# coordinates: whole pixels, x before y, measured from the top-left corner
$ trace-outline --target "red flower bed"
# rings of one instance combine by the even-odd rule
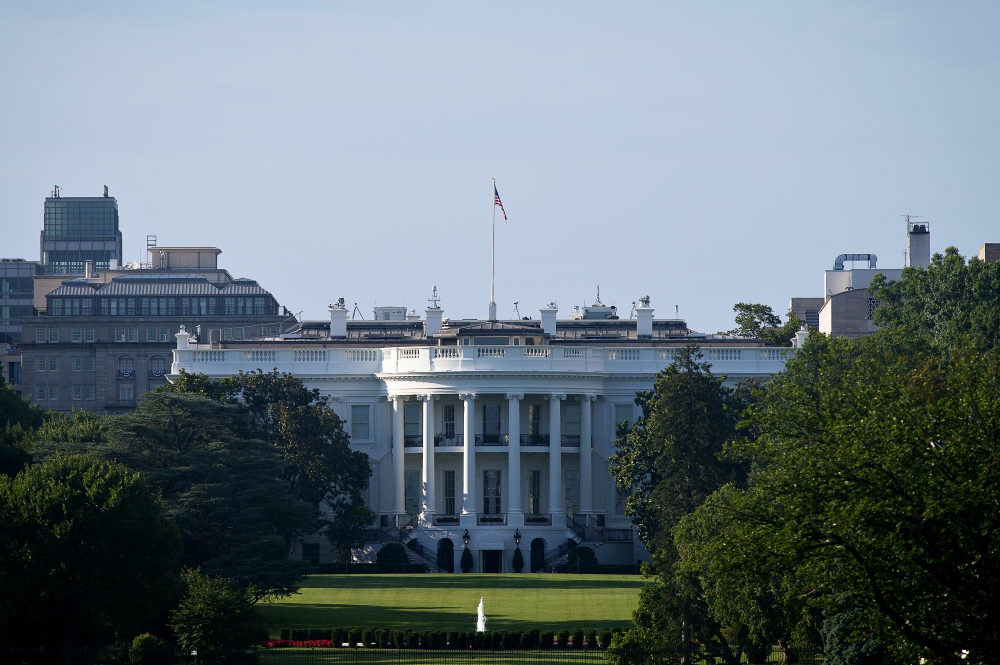
[[[331,640],[267,640],[262,643],[263,646],[273,648],[288,647],[311,648],[329,648],[333,646]]]

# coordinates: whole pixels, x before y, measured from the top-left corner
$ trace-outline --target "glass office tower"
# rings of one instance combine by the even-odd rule
[[[119,229],[119,217],[116,199],[107,195],[107,187],[103,197],[60,197],[57,187],[52,196],[45,199],[43,230],[41,234],[41,260],[43,274],[84,274],[85,261],[92,261],[94,271],[107,270],[113,260],[120,267],[122,252],[122,235]]]
[[[21,317],[34,316],[33,297],[33,283],[32,276],[38,274],[38,262],[19,259],[2,258],[0,262],[0,343],[15,345],[21,341]]]

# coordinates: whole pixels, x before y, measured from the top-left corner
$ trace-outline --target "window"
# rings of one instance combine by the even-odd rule
[[[227,341],[232,340],[233,332],[233,328],[222,328],[222,340]]]
[[[52,316],[62,316],[62,298],[51,298],[50,303],[51,301]]]
[[[47,367],[47,360],[45,356],[37,356],[35,362],[35,372],[45,372]]]
[[[149,361],[148,365],[149,367],[150,373],[153,377],[158,378],[163,376],[165,372],[166,362],[165,358],[161,356],[153,356]]]
[[[567,515],[571,516],[579,513],[580,503],[580,474],[579,470],[564,470],[564,477],[565,501],[565,511]]]
[[[625,513],[627,497],[620,489],[616,489],[615,508],[615,515],[623,516],[627,513]]]
[[[230,297],[226,297],[224,300],[224,315],[234,315],[236,312],[236,305],[235,298]]]
[[[483,435],[483,441],[486,443],[500,443],[500,438],[501,409],[499,404],[484,404]]]
[[[302,548],[302,560],[314,564],[319,564],[319,543],[303,543]]]
[[[46,343],[46,330],[41,328],[35,330],[35,339],[36,343]]]
[[[500,507],[501,487],[500,489],[501,477],[501,470],[484,470],[483,475],[483,498],[484,514],[498,514],[501,512]]]
[[[159,342],[170,342],[170,328],[159,328]]]
[[[79,356],[73,356],[71,360],[72,364],[72,371],[77,372],[83,371],[83,358]]]
[[[632,420],[633,408],[631,404],[617,404],[615,407],[615,426],[626,420],[630,425]]]
[[[564,442],[570,444],[578,444],[580,440],[581,422],[581,408],[579,404],[569,404],[565,406],[564,413],[563,434]]]
[[[447,440],[453,440],[455,437],[455,405],[443,405],[443,438]]]
[[[84,298],[81,303],[81,314],[84,316],[91,316],[93,313],[93,298]]]
[[[81,400],[83,396],[82,386],[72,386],[72,400]]]
[[[136,316],[136,298],[127,298],[127,310],[128,316]]]
[[[95,395],[94,386],[83,386],[83,396],[85,400],[93,400]]]
[[[421,471],[406,471],[404,475],[404,486],[405,508],[406,513],[411,515],[420,513],[420,495],[421,475]]]
[[[128,342],[139,342],[139,328],[128,328]]]
[[[48,389],[48,400],[57,400],[59,397],[59,390],[58,386],[50,386]]]
[[[353,405],[351,409],[351,436],[352,440],[361,441],[368,441],[371,437],[371,409],[369,405]]]
[[[879,307],[881,303],[877,300],[873,298],[869,297],[867,300],[867,311],[866,320],[873,320],[874,311]]]
[[[95,368],[95,360],[93,356],[88,356],[83,358],[83,370],[86,372],[93,372]]]
[[[421,436],[421,407],[418,405],[404,404],[404,438],[411,437],[417,437]]]
[[[537,515],[541,513],[541,470],[530,470],[528,486],[529,490],[529,499],[528,503],[529,509],[529,513],[533,515]]]
[[[115,342],[124,342],[126,337],[125,328],[115,328]]]
[[[157,342],[157,332],[156,328],[146,328],[146,342]]]
[[[123,383],[119,385],[119,400],[124,401],[130,401],[134,400],[134,385],[130,382],[128,383]]]
[[[80,343],[82,340],[82,328],[72,328],[71,333],[71,341],[74,343]]]
[[[444,470],[444,514],[449,515],[456,515],[456,475],[454,470]]]
[[[265,314],[265,298],[261,297],[256,297],[258,298],[254,298],[254,314],[261,315]]]
[[[59,368],[59,356],[48,356],[48,372],[57,372]]]
[[[539,437],[541,434],[541,405],[529,405],[529,435],[532,437]]]
[[[134,359],[129,356],[123,356],[118,359],[117,363],[117,367],[119,375],[126,378],[131,377],[134,371]]]
[[[57,343],[59,340],[59,330],[55,328],[48,329],[48,341],[51,343]]]
[[[243,336],[244,328],[233,328],[233,340],[242,340]]]
[[[36,387],[35,395],[36,401],[45,401],[47,394],[47,388],[43,386]]]
[[[86,328],[84,331],[84,342],[91,343],[95,341],[95,328]]]

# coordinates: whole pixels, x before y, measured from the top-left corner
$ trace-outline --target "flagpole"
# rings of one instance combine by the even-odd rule
[[[492,209],[492,233],[491,256],[491,298],[489,310],[489,320],[496,320],[495,285],[495,209],[496,211],[495,195],[494,194]],[[496,179],[493,177],[494,190],[496,193]]]

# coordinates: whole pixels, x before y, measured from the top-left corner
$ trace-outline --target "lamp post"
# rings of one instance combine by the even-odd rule
[[[468,529],[466,529],[463,535],[463,541],[465,546],[467,547],[469,543],[470,537],[470,535]]]
[[[518,528],[517,530],[516,528],[514,536],[515,544],[518,547],[521,539],[521,535]]]

